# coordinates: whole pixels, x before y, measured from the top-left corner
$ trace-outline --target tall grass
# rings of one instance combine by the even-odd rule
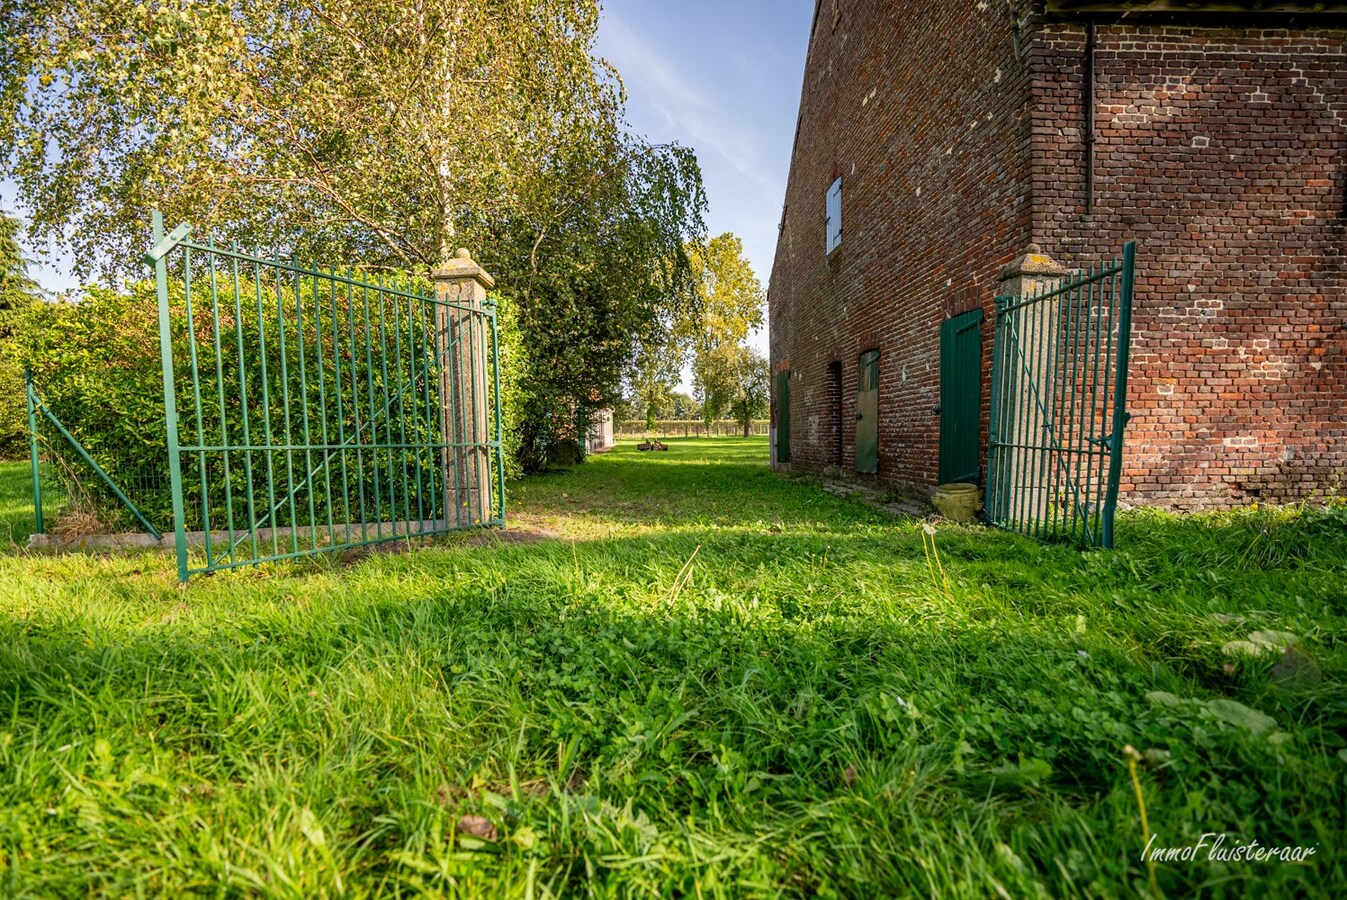
[[[1156,880],[1167,895],[1343,895],[1347,825],[1347,544],[1341,507],[1177,517],[1139,511],[1121,520],[1118,552],[1089,554],[980,528],[940,526],[936,534],[767,471],[763,440],[672,441],[669,453],[638,454],[629,443],[570,472],[523,481],[511,525],[531,541],[446,540],[411,552],[307,562],[212,576],[178,588],[169,559],[153,555],[6,556],[0,565],[0,894],[16,896],[553,896],[1113,896],[1150,893],[1136,792],[1121,748],[1133,746],[1150,829],[1166,847],[1193,843],[1205,832],[1319,848],[1305,864],[1157,863]],[[1223,648],[1256,632],[1293,635],[1295,664],[1284,650],[1230,655]]]

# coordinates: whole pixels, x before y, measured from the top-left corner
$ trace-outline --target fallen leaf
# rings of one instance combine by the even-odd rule
[[[298,820],[298,827],[305,838],[316,847],[321,847],[325,845],[325,834],[315,814],[309,808],[305,807],[300,812]]]
[[[1322,680],[1322,674],[1317,664],[1308,654],[1294,646],[1288,646],[1272,668],[1271,673],[1272,680],[1286,687],[1307,687],[1319,684]]]
[[[1268,630],[1269,631],[1255,631],[1248,636],[1249,641],[1268,650],[1277,651],[1282,651],[1295,644],[1299,641],[1298,636],[1289,632]]]
[[[485,840],[494,842],[498,839],[499,833],[495,826],[484,817],[475,815],[463,815],[457,825],[457,830],[461,833],[471,835]]]
[[[1277,722],[1272,717],[1232,700],[1224,699],[1220,699],[1207,702],[1208,708],[1221,719],[1230,724],[1245,728],[1255,733],[1259,733],[1275,728]]]

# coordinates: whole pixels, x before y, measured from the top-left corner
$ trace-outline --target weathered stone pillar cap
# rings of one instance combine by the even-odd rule
[[[432,271],[431,276],[432,280],[437,282],[449,280],[456,281],[473,279],[486,288],[495,288],[495,279],[471,259],[470,252],[465,248],[461,248],[456,251],[454,259]]]
[[[1003,281],[1022,276],[1062,276],[1067,274],[1067,270],[1048,255],[1043,252],[1040,246],[1035,243],[1030,243],[1023,254],[1008,265],[999,275],[999,279]]]

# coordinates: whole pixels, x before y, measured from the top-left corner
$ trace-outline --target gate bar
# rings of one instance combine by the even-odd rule
[[[162,372],[164,389],[165,421],[171,494],[174,518],[175,545],[179,582],[185,582],[188,577],[184,506],[172,348],[166,255],[189,231],[188,223],[181,224],[166,239],[162,213],[155,209],[152,213],[152,231],[154,246],[146,258],[154,264],[158,307]]]
[[[159,541],[163,535],[143,514],[77,440],[70,433],[40,399],[33,395],[29,403],[36,401],[38,408],[83,460],[102,480],[115,496],[132,514],[143,527]],[[33,447],[36,448],[36,425],[34,419],[33,432]],[[37,492],[40,499],[40,482]]]
[[[25,387],[29,432],[32,484],[34,504],[35,533],[40,534],[44,533],[43,508],[38,437],[34,390],[31,370],[25,370]]]
[[[1117,374],[1115,384],[1115,397],[1113,415],[1113,432],[1109,439],[1110,463],[1104,510],[1103,545],[1107,548],[1114,547],[1114,532],[1113,519],[1117,501],[1122,463],[1123,435],[1124,429],[1131,416],[1125,408],[1130,350],[1130,337],[1134,283],[1135,241],[1129,241],[1123,247],[1123,260],[1121,307],[1119,314]]]

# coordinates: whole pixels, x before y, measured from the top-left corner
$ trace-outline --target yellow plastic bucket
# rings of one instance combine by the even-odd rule
[[[959,483],[940,485],[932,494],[931,501],[942,516],[956,522],[973,522],[976,511],[981,507],[981,495],[976,485]]]

